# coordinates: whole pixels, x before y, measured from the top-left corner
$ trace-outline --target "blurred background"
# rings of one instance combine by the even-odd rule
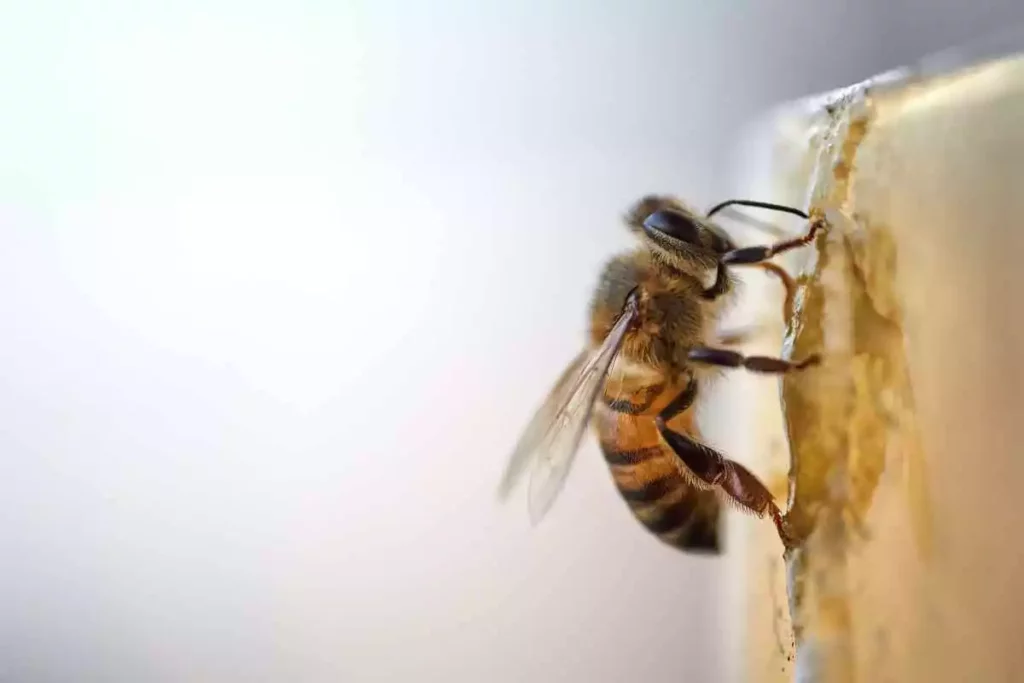
[[[586,303],[601,262],[629,243],[618,217],[643,192],[676,192],[702,208],[727,197],[743,162],[734,155],[736,131],[772,104],[856,81],[1024,18],[1024,6],[1010,0],[825,3],[432,3],[7,2],[0,11],[0,587],[0,681],[713,681],[731,678],[722,560],[681,556],[649,538],[629,515],[589,442],[558,506],[540,528],[530,529],[523,499],[499,508],[493,493],[507,453],[551,382],[582,342]]]

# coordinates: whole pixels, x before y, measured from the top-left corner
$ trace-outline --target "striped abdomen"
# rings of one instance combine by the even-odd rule
[[[611,471],[616,486],[637,519],[651,532],[670,545],[689,552],[719,552],[721,543],[719,527],[720,502],[715,491],[696,487],[681,461],[660,436],[654,417],[678,395],[682,387],[660,383],[650,378],[642,380],[621,374],[607,377],[603,398],[594,407],[593,422],[602,451]],[[675,431],[696,437],[693,408],[682,412],[666,423]]]

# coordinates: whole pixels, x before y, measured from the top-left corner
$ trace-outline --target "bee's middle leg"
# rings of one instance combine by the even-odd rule
[[[688,353],[687,359],[689,362],[731,368],[744,368],[751,371],[768,374],[783,374],[801,370],[820,364],[821,358],[818,354],[813,354],[799,361],[788,361],[783,359],[765,356],[745,356],[740,353],[726,349],[707,347],[694,347]]]

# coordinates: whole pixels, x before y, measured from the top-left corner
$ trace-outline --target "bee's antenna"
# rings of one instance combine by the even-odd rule
[[[772,203],[749,200],[732,199],[720,203],[711,208],[706,214],[708,218],[725,208],[733,205],[767,209],[798,216],[805,219],[809,218],[807,213],[794,207]]]
[[[808,214],[796,208],[771,203],[748,200],[738,200],[734,199],[717,204],[708,211],[706,215],[709,218],[716,213],[731,206],[744,206],[767,209],[786,213],[808,219]],[[726,212],[745,226],[776,237],[783,237],[789,233],[767,222],[741,212]]]

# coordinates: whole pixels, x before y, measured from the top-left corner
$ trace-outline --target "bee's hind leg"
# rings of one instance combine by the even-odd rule
[[[673,430],[666,425],[666,419],[671,419],[667,409],[655,419],[662,438],[694,476],[709,487],[717,487],[739,507],[758,516],[770,515],[786,548],[792,547],[793,539],[781,511],[767,487],[751,472],[742,465],[726,458],[714,449],[698,442],[686,435]],[[686,395],[691,404],[696,392],[696,381],[692,379],[690,384],[681,396]],[[680,412],[677,405],[674,412]]]

